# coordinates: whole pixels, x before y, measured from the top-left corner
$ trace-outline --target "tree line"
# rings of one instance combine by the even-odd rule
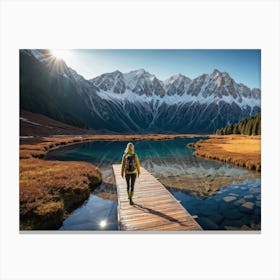
[[[242,120],[235,124],[231,124],[223,128],[217,130],[215,134],[222,135],[234,134],[249,135],[261,135],[261,114],[259,111],[259,113],[252,117],[247,119]]]

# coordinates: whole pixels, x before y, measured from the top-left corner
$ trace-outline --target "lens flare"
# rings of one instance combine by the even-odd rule
[[[51,50],[50,50],[52,55],[57,59],[62,60],[60,59],[64,59],[64,60],[68,58],[70,53],[69,52],[68,50],[58,49],[53,49]]]
[[[102,228],[106,227],[107,223],[107,221],[106,220],[102,220],[100,223],[100,227]]]

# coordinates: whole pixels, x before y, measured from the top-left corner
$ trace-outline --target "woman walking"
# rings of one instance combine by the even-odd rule
[[[132,199],[134,192],[134,186],[136,179],[136,177],[137,173],[139,178],[140,172],[140,164],[139,159],[137,155],[134,151],[134,147],[133,143],[128,143],[123,155],[122,160],[121,176],[124,178],[124,174],[126,179],[127,187],[127,192],[130,205],[133,205],[133,201]]]

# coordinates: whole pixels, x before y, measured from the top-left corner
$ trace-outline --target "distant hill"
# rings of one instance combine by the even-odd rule
[[[245,118],[247,119],[242,120],[237,123],[229,125],[216,131],[216,134],[221,135],[235,134],[250,135],[261,135],[261,113],[257,113],[256,115],[250,118]]]
[[[50,118],[43,115],[30,112],[21,109],[20,116],[20,136],[24,137],[25,136],[39,136],[62,135],[85,135],[97,133],[96,131],[78,128],[55,120]],[[99,131],[99,133],[105,133],[105,131]]]

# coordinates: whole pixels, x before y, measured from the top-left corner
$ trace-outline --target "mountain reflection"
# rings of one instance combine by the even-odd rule
[[[246,179],[255,179],[258,175],[243,169],[240,169],[217,161],[201,159],[192,155],[194,150],[188,147],[187,144],[198,140],[201,138],[178,138],[178,139],[155,141],[157,140],[143,140],[133,141],[135,147],[135,151],[140,158],[141,166],[146,169],[166,186],[188,192],[194,195],[203,196],[208,196],[214,194],[220,189],[232,183],[240,182]],[[111,165],[120,163],[125,148],[128,142],[126,141],[94,141],[71,146],[55,151],[50,152],[46,157],[50,159],[54,158],[61,160],[81,160],[90,162],[97,166],[101,169],[104,183],[113,187],[113,178]]]

